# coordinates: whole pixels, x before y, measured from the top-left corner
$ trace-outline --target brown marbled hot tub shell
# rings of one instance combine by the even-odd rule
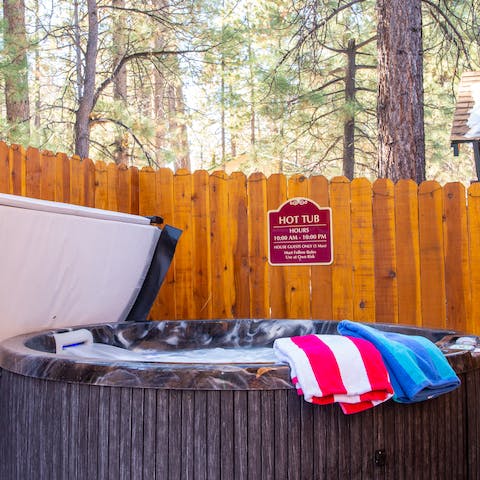
[[[469,352],[452,350],[448,347],[455,338],[455,332],[383,325],[379,327],[406,333],[422,334],[441,345],[462,382],[460,389],[426,402],[406,405],[391,401],[356,415],[344,415],[337,405],[317,406],[306,403],[291,386],[288,367],[280,364],[212,365],[75,359],[54,353],[53,331],[16,337],[0,345],[0,413],[2,429],[0,444],[0,478],[5,480],[44,479],[196,479],[286,479],[396,479],[480,479],[478,441],[480,430],[479,404],[480,398],[480,357]],[[255,346],[271,346],[275,338],[310,333],[335,333],[337,323],[332,321],[266,320],[220,320],[107,324],[89,326],[96,341],[134,350]]]

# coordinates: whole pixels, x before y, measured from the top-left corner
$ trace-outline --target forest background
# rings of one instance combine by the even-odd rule
[[[0,64],[0,140],[127,165],[197,169],[275,173],[335,176],[343,173],[346,158],[354,168],[348,176],[374,178],[378,175],[377,86],[377,2],[373,0],[334,1],[322,0],[148,0],[140,2],[125,0],[3,0],[2,45]],[[462,71],[480,69],[480,3],[476,0],[417,0],[422,9],[424,109],[426,177],[443,182],[457,180],[466,183],[476,177],[471,148],[462,145],[460,157],[453,157],[449,139],[458,81]]]

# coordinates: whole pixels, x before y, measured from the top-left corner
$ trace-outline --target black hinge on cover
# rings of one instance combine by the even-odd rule
[[[149,219],[151,224],[163,224],[164,220],[163,217],[158,216],[154,215],[155,216],[146,216],[145,218]]]

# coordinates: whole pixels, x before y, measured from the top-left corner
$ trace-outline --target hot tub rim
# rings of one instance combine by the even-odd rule
[[[139,328],[138,324],[124,324],[102,324],[86,325],[64,329],[50,329],[9,338],[0,343],[0,368],[22,375],[41,379],[71,383],[83,383],[116,387],[130,387],[181,390],[264,390],[293,389],[290,379],[290,371],[287,365],[278,363],[266,364],[255,363],[235,364],[205,364],[193,363],[187,364],[89,359],[78,359],[63,355],[33,349],[25,345],[33,337],[76,328]],[[241,321],[257,322],[307,322],[313,326],[327,321],[331,327],[339,322],[327,320],[244,319],[214,320],[173,320],[167,321],[174,325],[187,323],[191,324],[201,322],[218,325],[227,325]],[[480,355],[464,351],[456,351],[446,356],[448,360],[457,373],[480,368]],[[407,325],[389,324],[374,324],[375,326],[387,329],[407,330],[415,334],[425,331],[445,333],[442,340],[465,334],[450,330],[436,329],[424,329]],[[142,322],[150,326],[152,322]]]

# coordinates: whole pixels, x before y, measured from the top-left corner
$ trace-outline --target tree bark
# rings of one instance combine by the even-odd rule
[[[26,34],[25,19],[25,5],[24,0],[3,0],[3,12],[5,25],[4,36],[4,48],[3,53],[9,65],[5,70],[5,93],[6,113],[8,122],[13,123],[12,133],[21,132],[30,133],[29,122],[30,115],[28,73],[27,53],[28,49],[28,42]]]
[[[83,87],[82,95],[79,101],[79,106],[76,112],[75,131],[75,153],[82,158],[87,158],[89,154],[90,128],[90,118],[94,105],[95,89],[96,61],[98,50],[98,17],[97,4],[96,0],[87,0],[88,16],[88,32],[87,45],[85,55],[85,63]]]
[[[403,178],[413,179],[419,183],[425,179],[424,107],[423,102],[423,58],[422,33],[421,0],[377,0],[378,20],[378,96],[377,111],[379,144],[378,149],[378,175],[396,181]]]
[[[352,180],[354,176],[355,158],[355,122],[354,105],[356,98],[356,85],[355,81],[356,73],[356,48],[355,39],[350,39],[346,52],[347,56],[347,65],[345,75],[345,102],[347,107],[345,112],[344,125],[343,161],[343,175]]]
[[[126,46],[125,25],[124,16],[121,10],[116,13],[113,25],[112,40],[113,41],[114,55],[113,61],[114,65],[119,65],[126,52]],[[122,65],[113,81],[113,89],[114,101],[125,105],[127,98],[127,69],[126,65]],[[114,142],[115,144],[114,155],[116,164],[128,163],[128,152],[127,154],[128,142],[122,132],[117,132]],[[121,9],[125,7],[125,0],[112,0],[112,6],[114,10],[119,8]]]

